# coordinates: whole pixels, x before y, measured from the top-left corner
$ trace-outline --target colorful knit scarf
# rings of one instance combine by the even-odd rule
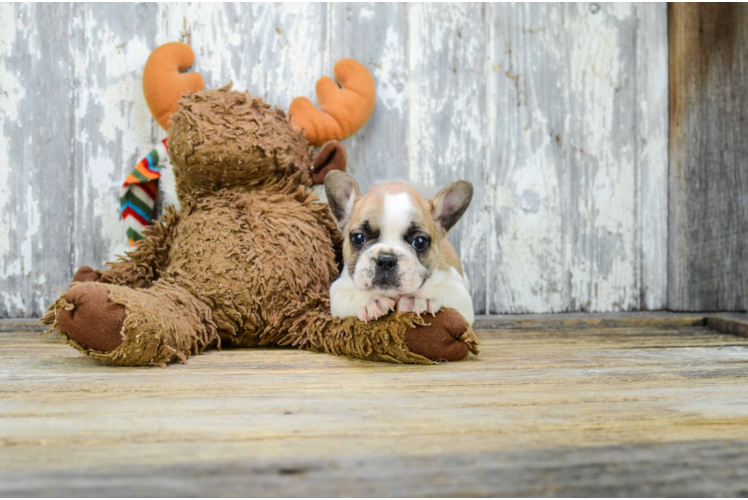
[[[143,230],[150,224],[154,217],[156,200],[161,169],[168,160],[168,152],[167,139],[165,138],[132,169],[121,189],[120,202],[122,219],[125,224],[128,239],[131,246],[135,246],[139,240],[144,239]]]

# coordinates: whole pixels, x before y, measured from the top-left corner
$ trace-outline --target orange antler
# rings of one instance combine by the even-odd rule
[[[167,131],[171,125],[170,115],[177,111],[178,107],[177,101],[185,94],[204,89],[204,81],[199,73],[179,73],[190,67],[194,62],[194,54],[190,46],[180,42],[171,42],[163,45],[155,49],[148,58],[143,73],[143,90],[149,108],[154,118],[159,125]]]
[[[315,146],[320,146],[331,140],[342,140],[354,134],[365,124],[373,111],[375,100],[375,84],[371,73],[361,64],[351,59],[344,59],[337,62],[334,68],[334,75],[342,88],[325,75],[316,82],[316,92],[321,109],[317,109],[307,97],[298,97],[293,100],[289,108],[291,124],[304,131],[308,140]]]

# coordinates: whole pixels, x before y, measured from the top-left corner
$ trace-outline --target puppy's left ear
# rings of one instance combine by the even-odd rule
[[[332,170],[327,175],[324,182],[328,203],[334,218],[335,218],[341,231],[343,231],[351,216],[354,202],[360,195],[358,184],[353,177],[339,170]]]
[[[445,187],[433,198],[429,202],[432,209],[432,216],[438,230],[446,234],[459,220],[467,209],[471,201],[473,193],[473,188],[472,184],[466,181],[457,181]]]

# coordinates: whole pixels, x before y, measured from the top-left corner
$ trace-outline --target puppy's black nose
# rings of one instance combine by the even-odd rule
[[[393,254],[385,253],[380,253],[377,257],[376,262],[377,268],[386,271],[392,270],[397,264],[397,256]]]

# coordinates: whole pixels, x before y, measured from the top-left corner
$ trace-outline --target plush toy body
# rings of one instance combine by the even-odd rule
[[[169,137],[167,142],[176,180],[181,210],[167,209],[162,221],[145,230],[145,238],[124,258],[102,271],[80,268],[70,288],[50,308],[43,322],[56,326],[75,348],[94,358],[115,365],[161,365],[196,354],[209,346],[296,346],[308,350],[348,355],[371,360],[418,363],[465,358],[477,343],[465,320],[455,311],[444,310],[435,317],[393,314],[373,323],[364,323],[355,318],[332,319],[329,310],[329,286],[338,272],[341,238],[328,208],[307,189],[314,177],[345,166],[345,152],[341,144],[329,140],[316,155],[303,130],[296,129],[284,113],[247,94],[226,88],[193,92],[181,99],[176,113],[168,115]],[[356,130],[356,118],[332,117],[351,130]],[[168,109],[163,103],[149,103],[151,110]]]

